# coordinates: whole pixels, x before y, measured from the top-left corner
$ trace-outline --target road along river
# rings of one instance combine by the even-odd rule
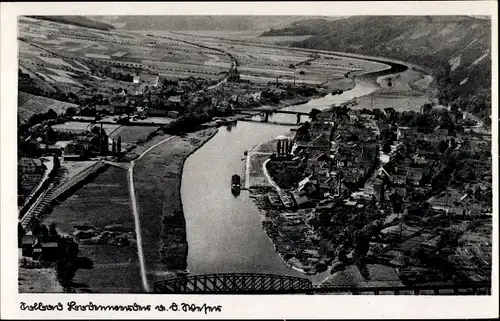
[[[181,190],[183,209],[186,222],[188,246],[187,268],[191,274],[199,274],[233,272],[265,273],[307,277],[288,267],[275,251],[273,244],[261,226],[259,210],[248,196],[248,192],[243,190],[239,197],[233,197],[230,188],[231,175],[242,173],[244,152],[261,143],[268,141],[292,128],[263,123],[239,122],[235,126],[226,129],[222,126],[215,136],[186,160],[183,171]],[[314,108],[325,109],[334,104],[339,104],[354,98],[369,94],[377,89],[376,78],[388,73],[401,71],[401,65],[396,68],[378,73],[359,77],[354,88],[339,95],[330,95],[312,100],[305,104],[287,107],[287,110],[303,111],[307,112]],[[275,114],[268,120],[293,124],[296,119],[295,115]],[[320,282],[328,275],[306,276],[314,282]]]

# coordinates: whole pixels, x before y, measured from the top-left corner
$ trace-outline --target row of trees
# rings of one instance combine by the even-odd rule
[[[406,127],[414,127],[419,132],[428,134],[433,132],[436,127],[447,130],[452,133],[460,129],[454,121],[451,114],[445,109],[432,109],[431,105],[427,104],[423,106],[423,113],[412,111],[406,111],[396,114],[395,121],[399,126]]]
[[[18,157],[25,157],[34,158],[42,156],[35,141],[25,139],[30,135],[42,136],[46,142],[51,142],[56,140],[56,134],[50,125],[54,124],[60,119],[56,112],[50,108],[47,112],[34,114],[25,122],[18,121]],[[42,126],[41,124],[45,124],[47,126]]]
[[[58,114],[52,109],[49,109],[47,112],[43,113],[39,113],[33,114],[23,126],[22,129],[31,127],[34,125],[39,124],[45,121],[50,120],[54,120],[58,118]]]
[[[128,82],[133,82],[133,80],[134,76],[132,74],[128,73],[114,72],[111,67],[107,66],[103,67],[98,67],[95,65],[93,65],[93,72],[99,75],[111,78],[116,80]]]
[[[269,89],[262,91],[260,99],[260,104],[268,104],[266,103],[274,104],[278,104],[282,100],[290,99],[295,98],[298,96],[306,97],[310,97],[318,93],[316,88],[304,86],[297,86],[287,85],[282,92],[276,92]]]

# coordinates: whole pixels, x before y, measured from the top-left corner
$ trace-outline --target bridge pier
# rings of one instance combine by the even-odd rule
[[[297,122],[295,123],[299,124],[301,119],[301,114],[297,113],[296,117],[297,115]]]
[[[265,112],[264,115],[264,122],[266,122],[267,123],[269,119],[269,115],[270,113],[269,112]]]

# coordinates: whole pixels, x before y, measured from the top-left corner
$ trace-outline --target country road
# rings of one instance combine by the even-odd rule
[[[175,137],[176,136],[174,136],[167,138],[152,146],[145,151],[138,157],[134,160],[131,161],[128,170],[128,175],[127,177],[134,218],[135,226],[136,237],[141,274],[142,284],[143,282],[143,287],[146,292],[150,292],[149,286],[146,275],[146,270],[144,256],[143,252],[141,231],[139,213],[136,196],[133,175],[133,170],[135,166],[136,161],[138,161],[154,148]]]

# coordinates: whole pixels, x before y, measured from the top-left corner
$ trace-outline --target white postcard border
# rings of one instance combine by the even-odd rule
[[[47,318],[113,318],[117,319],[146,318],[220,318],[451,318],[498,317],[498,90],[498,52],[492,49],[493,73],[492,117],[494,221],[493,226],[493,288],[491,296],[478,297],[438,296],[338,296],[320,295],[316,296],[296,295],[271,296],[225,295],[184,295],[180,296],[143,294],[18,294],[17,273],[17,248],[12,245],[16,243],[17,209],[16,183],[17,161],[16,157],[17,43],[17,15],[67,14],[74,15],[123,15],[127,14],[142,15],[208,14],[243,15],[486,15],[492,15],[492,48],[498,48],[497,37],[498,28],[497,1],[429,2],[296,2],[174,3],[148,2],[102,3],[1,3],[1,118],[1,247],[1,318],[28,318],[32,319]],[[19,310],[20,302],[32,303],[41,302],[48,304],[66,303],[73,300],[79,304],[134,304],[149,305],[178,303],[182,302],[222,306],[222,313],[164,312],[73,312],[63,311],[29,312]]]

